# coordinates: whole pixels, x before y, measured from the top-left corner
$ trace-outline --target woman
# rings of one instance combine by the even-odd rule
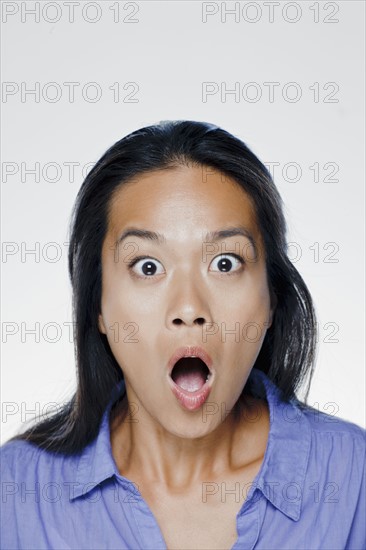
[[[63,410],[9,441],[1,447],[3,491],[2,506],[2,548],[150,548],[189,549],[256,548],[365,548],[365,430],[353,423],[318,412],[296,397],[296,391],[305,383],[308,395],[315,358],[316,319],[310,293],[286,253],[286,227],[280,196],[266,168],[241,140],[211,124],[189,121],[169,121],[135,131],[113,145],[88,174],[78,194],[72,220],[69,259],[73,295],[78,382],[75,395]]]

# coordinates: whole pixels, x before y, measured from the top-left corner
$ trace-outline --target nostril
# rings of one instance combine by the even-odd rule
[[[194,322],[201,326],[205,324],[205,322],[204,318],[200,317],[194,321]],[[176,325],[181,325],[183,323],[182,319],[178,318],[177,318],[173,320],[173,323]]]

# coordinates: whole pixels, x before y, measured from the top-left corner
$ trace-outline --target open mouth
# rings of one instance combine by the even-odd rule
[[[170,375],[175,384],[185,391],[191,392],[195,392],[201,389],[211,376],[211,372],[203,360],[198,357],[181,357],[175,364]]]

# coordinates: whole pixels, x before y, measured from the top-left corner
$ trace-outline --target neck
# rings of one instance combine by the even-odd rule
[[[133,481],[140,478],[142,472],[145,479],[172,490],[187,490],[203,480],[213,480],[228,472],[234,473],[264,455],[269,428],[269,415],[265,403],[248,395],[242,394],[233,409],[219,425],[209,433],[201,437],[191,438],[179,437],[169,432],[148,415],[140,422],[126,421],[128,417],[132,420],[133,415],[128,406],[127,394],[111,414],[110,421],[112,453],[121,475]],[[262,411],[258,421],[253,421],[259,410]]]

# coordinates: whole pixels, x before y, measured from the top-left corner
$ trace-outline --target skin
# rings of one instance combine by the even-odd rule
[[[273,316],[266,273],[263,243],[256,222],[251,199],[233,180],[212,169],[205,172],[203,167],[181,167],[144,173],[119,189],[112,200],[107,234],[102,248],[102,298],[99,330],[106,335],[112,351],[124,374],[127,398],[132,411],[131,416],[116,418],[111,425],[112,452],[121,474],[134,479],[143,472],[144,478],[171,495],[178,490],[185,495],[202,480],[222,478],[257,463],[263,458],[269,432],[269,417],[266,402],[259,400],[245,401],[246,413],[238,422],[231,412],[239,397],[259,352]],[[215,413],[208,414],[204,404],[196,411],[185,410],[173,394],[167,382],[167,363],[174,351],[183,345],[201,345],[213,358],[214,382],[208,401],[217,405]],[[206,257],[203,253],[206,232],[243,225],[252,233],[258,249],[257,260],[247,237],[237,235],[220,240]],[[124,230],[130,226],[164,233],[166,244],[129,236],[116,250],[115,242]],[[256,323],[261,329],[259,338],[249,330],[245,339],[241,334],[238,340],[231,332],[236,322],[241,328]],[[215,323],[227,331],[226,336],[222,329],[204,339],[201,318],[207,323]],[[150,259],[156,267],[155,274],[144,280],[142,266]],[[232,262],[230,273],[220,270],[220,253]],[[128,262],[139,255],[149,256],[129,270]],[[240,253],[249,260],[242,266],[230,253]],[[119,339],[115,336],[119,326]]]

